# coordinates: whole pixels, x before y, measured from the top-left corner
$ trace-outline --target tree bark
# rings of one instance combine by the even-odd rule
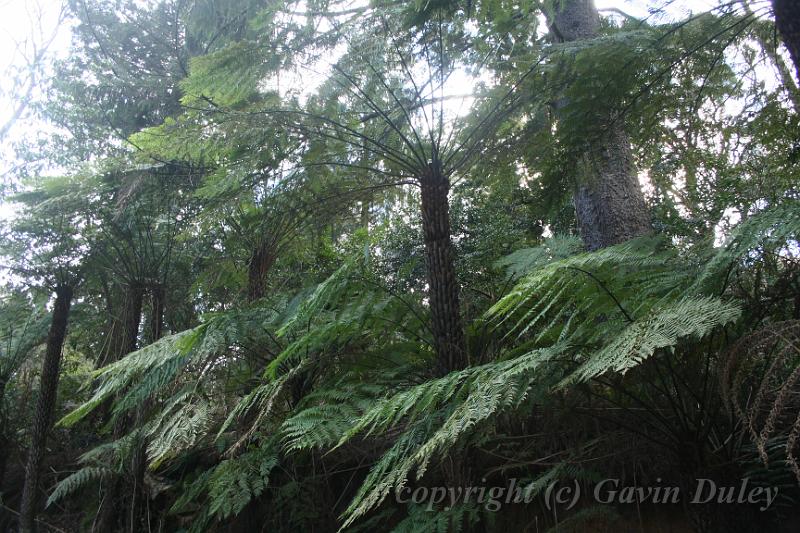
[[[247,293],[248,301],[252,302],[261,298],[265,295],[267,275],[275,260],[275,255],[271,245],[266,243],[262,243],[254,249],[248,264],[248,284]]]
[[[428,294],[432,323],[432,328],[439,372],[443,374],[465,367],[468,363],[463,328],[460,313],[459,289],[454,264],[454,256],[452,248],[448,198],[449,188],[449,180],[442,172],[440,164],[434,162],[429,166],[428,171],[420,180],[421,189],[422,219],[428,280]]]
[[[59,286],[56,290],[56,296],[51,323],[48,335],[41,376],[39,396],[37,402],[31,439],[31,445],[25,471],[25,479],[20,510],[20,531],[24,533],[35,531],[35,519],[37,511],[39,478],[42,460],[45,452],[47,437],[52,425],[52,419],[56,401],[62,350],[66,334],[73,293],[72,286]]]
[[[0,405],[0,450],[4,450],[4,453],[0,454],[0,490],[2,490],[6,470],[8,454],[7,450],[10,450],[10,440],[7,436],[8,426],[8,418],[4,409]],[[5,393],[6,381],[0,378],[0,402],[2,402]]]
[[[118,360],[136,350],[144,296],[144,288],[137,284],[132,284],[126,289],[125,306],[121,322],[121,337],[117,346],[119,350],[114,360]],[[92,530],[99,533],[119,530],[117,526],[121,517],[119,512],[121,508],[120,501],[121,481],[115,477],[109,480],[109,485],[104,491],[97,517]],[[115,439],[120,438],[125,432],[124,420],[119,420],[115,426],[113,434]],[[109,403],[106,412],[111,408]]]
[[[798,80],[800,80],[800,4],[795,0],[773,0],[773,9],[776,27],[784,43],[788,49],[796,70]]]
[[[594,250],[619,243],[650,233],[651,229],[649,212],[637,178],[630,143],[621,120],[609,116],[605,124],[588,124],[587,130],[602,130],[601,134],[587,142],[583,153],[576,165],[578,169],[573,197],[580,235],[587,249]],[[599,15],[592,0],[562,0],[551,24],[551,31],[556,41],[569,42],[592,38],[597,35],[600,22]]]
[[[145,489],[145,475],[147,468],[146,447],[144,442],[138,442],[132,456],[131,465],[133,480],[132,492],[127,529],[128,533],[134,533],[141,531],[149,530],[149,524],[143,524],[147,517],[146,509],[147,493]],[[151,343],[160,339],[163,334],[163,324],[165,300],[165,290],[161,285],[151,286],[151,312],[148,336]],[[145,423],[146,412],[149,408],[149,401],[137,409],[135,425],[140,427]]]

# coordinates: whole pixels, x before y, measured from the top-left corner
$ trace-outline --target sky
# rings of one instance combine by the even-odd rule
[[[58,24],[59,16],[64,0],[0,0],[0,69],[4,70],[0,82],[0,124],[4,124],[13,113],[16,106],[13,98],[15,73],[24,68],[34,52],[34,46],[38,46],[54,37],[49,49],[50,54],[61,58],[68,52],[70,39],[70,29],[68,24]],[[594,0],[599,10],[617,8],[637,18],[647,17],[650,1],[622,0]],[[691,11],[703,11],[711,8],[717,3],[710,0],[674,0],[669,7],[670,15],[677,17],[683,16]],[[13,135],[25,134],[18,131],[24,128],[24,123],[15,125]],[[3,152],[7,149],[8,143],[4,143]]]
[[[51,54],[63,55],[68,51],[70,38],[69,26],[58,23],[62,0],[0,0],[0,67],[3,71],[3,75],[0,79],[0,124],[4,124],[13,113],[15,106],[12,96],[15,90],[14,83],[15,75],[19,70],[23,71],[39,46],[53,39],[48,49]]]
[[[0,128],[13,115],[17,105],[14,96],[24,92],[24,76],[22,86],[15,84],[38,47],[43,43],[51,41],[48,51],[50,57],[63,57],[69,52],[70,38],[70,23],[58,23],[64,0],[0,0],[0,99]],[[666,0],[595,0],[598,9],[606,15],[612,14],[612,10],[617,9],[637,18],[646,18],[649,14],[648,8],[654,4],[664,4]],[[5,179],[11,152],[11,143],[36,129],[37,124],[24,120],[18,120],[12,127],[6,138],[0,140],[0,181]],[[666,17],[674,20],[683,18],[690,14],[710,10],[720,2],[710,0],[667,0]],[[463,95],[463,87],[472,85],[471,80],[456,74],[450,81],[455,94]],[[13,215],[13,208],[0,200],[0,224]],[[459,109],[456,114],[469,109],[469,101],[451,103]]]

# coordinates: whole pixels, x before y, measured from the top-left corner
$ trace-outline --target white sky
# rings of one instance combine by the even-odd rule
[[[0,69],[3,69],[3,75],[0,79],[0,124],[4,124],[12,114],[15,104],[12,96],[14,92],[14,72],[25,67],[42,44],[48,41],[55,35],[52,43],[48,50],[50,54],[64,54],[68,50],[70,37],[68,27],[57,24],[62,4],[62,0],[0,0]]]
[[[50,39],[55,31],[56,36],[49,50],[51,55],[61,56],[68,51],[70,36],[69,27],[63,24],[59,27],[57,23],[63,0],[0,0],[0,68],[4,73],[0,79],[0,124],[4,124],[12,114],[15,107],[13,96],[15,89],[13,85],[14,76],[10,74],[16,69],[23,68],[34,53],[34,47]],[[620,0],[595,0],[598,9],[618,8],[633,16],[642,18],[648,15],[648,6],[652,5],[652,1]],[[712,8],[717,3],[710,0],[674,0],[669,9],[670,15],[677,17],[684,16],[693,10],[695,12]],[[14,128],[13,135],[24,135],[24,123],[20,123]],[[6,151],[8,142],[5,142],[2,151]]]
[[[58,18],[64,0],[0,0],[0,125],[4,124],[13,113],[16,105],[14,96],[22,90],[14,85],[15,72],[21,72],[34,53],[36,47],[53,38],[49,51],[50,56],[62,57],[68,52],[70,41],[70,29],[68,24],[58,25]],[[0,146],[0,180],[5,179],[10,158],[12,141],[34,132],[38,124],[23,119],[15,123],[8,136]],[[637,18],[646,18],[649,14],[648,7],[666,2],[655,0],[594,0],[599,10],[617,8]],[[718,5],[719,1],[705,0],[672,0],[667,10],[667,17],[674,19],[683,18],[690,14],[708,10]],[[454,75],[447,85],[453,87],[452,92],[448,86],[444,92],[453,94],[464,94],[464,89],[473,85],[466,75]],[[0,224],[14,214],[9,205],[0,201]],[[447,106],[465,111],[469,108],[469,100],[462,102],[452,102]]]

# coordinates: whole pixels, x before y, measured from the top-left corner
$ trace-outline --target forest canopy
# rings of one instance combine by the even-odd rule
[[[10,119],[0,126],[4,173],[0,188],[0,528],[4,531],[234,531],[699,531],[798,531],[800,514],[800,5],[792,0],[598,2],[591,0],[64,0],[57,19],[71,39],[65,53],[50,53],[55,37],[45,33],[14,83]]]

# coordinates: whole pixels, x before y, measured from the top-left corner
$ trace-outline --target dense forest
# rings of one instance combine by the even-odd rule
[[[20,532],[381,531],[789,532],[800,529],[800,4],[793,0],[603,2],[577,0],[68,0],[62,18],[70,33],[69,52],[42,62],[18,113],[39,129],[7,123],[0,136],[8,149],[0,196],[0,530]]]

